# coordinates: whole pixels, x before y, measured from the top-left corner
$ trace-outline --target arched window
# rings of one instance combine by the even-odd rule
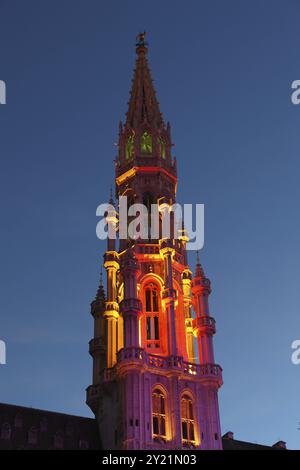
[[[195,432],[194,428],[195,424],[194,419],[193,400],[186,394],[182,396],[181,403],[181,421],[182,435],[182,439],[183,443],[188,443],[186,444],[194,443],[195,439]]]
[[[74,431],[74,430],[73,426],[71,422],[68,422],[66,426],[66,435],[69,437],[73,435]],[[104,330],[104,325],[103,328]]]
[[[166,147],[164,139],[162,137],[158,137],[158,143],[160,151],[160,155],[164,160],[166,157]]]
[[[126,160],[128,161],[132,159],[133,158],[134,150],[134,135],[132,134],[128,136],[126,143]]]
[[[150,192],[146,192],[143,196],[143,203],[146,207],[149,214],[151,211],[151,206],[154,202],[152,194]]]
[[[54,436],[54,448],[57,449],[62,449],[64,445],[64,436],[62,432],[63,431],[57,431]]]
[[[14,421],[14,425],[16,429],[18,429],[22,428],[22,416],[19,414],[18,413],[15,417]]]
[[[145,301],[146,323],[146,348],[159,348],[160,346],[159,316],[159,290],[155,284],[151,283],[146,286],[145,291]]]
[[[142,135],[141,138],[141,153],[144,154],[151,154],[152,152],[152,135],[145,131]]]
[[[9,423],[3,423],[1,429],[1,439],[8,440],[12,439],[11,438],[11,427]]]
[[[166,439],[166,403],[165,396],[161,390],[157,388],[153,390],[152,397],[152,430],[153,438],[159,438]]]
[[[47,419],[45,416],[41,418],[40,425],[40,431],[42,432],[46,432],[47,430]]]
[[[37,429],[35,427],[31,427],[28,432],[28,444],[31,445],[36,445],[37,443]]]

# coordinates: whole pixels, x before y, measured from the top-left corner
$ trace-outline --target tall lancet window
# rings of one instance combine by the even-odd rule
[[[154,349],[160,347],[159,317],[159,291],[156,285],[152,283],[146,286],[145,293],[145,300],[146,322],[146,347]]]
[[[160,151],[160,155],[164,160],[166,157],[166,147],[164,139],[161,136],[160,138],[159,136],[158,141]]]
[[[133,158],[134,148],[134,135],[132,134],[128,136],[126,143],[126,161],[128,161],[132,159]]]
[[[152,428],[153,438],[159,438],[166,439],[166,409],[165,396],[160,389],[156,388],[152,394]]]
[[[151,154],[152,152],[152,135],[145,131],[142,135],[141,138],[141,153],[144,154]]]
[[[189,444],[193,444],[195,440],[195,428],[194,430],[195,425],[194,416],[193,401],[190,396],[186,395],[182,395],[181,404],[181,417],[182,439],[183,443]]]
[[[148,239],[151,239],[151,230],[152,216],[151,218],[152,210],[152,204],[154,204],[153,197],[149,192],[147,193],[145,193],[143,197],[143,205],[146,207],[147,211],[147,225],[148,235]]]

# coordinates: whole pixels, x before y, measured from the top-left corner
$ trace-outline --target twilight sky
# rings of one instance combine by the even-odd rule
[[[178,200],[184,203],[205,203],[205,246],[201,253],[203,265],[212,282],[211,311],[217,322],[215,341],[216,360],[223,366],[224,384],[220,392],[221,432],[233,431],[237,439],[270,444],[282,438],[290,448],[300,448],[299,420],[300,367],[291,363],[291,341],[300,338],[300,264],[299,239],[300,107],[291,104],[291,82],[300,78],[299,37],[300,3],[296,0],[188,0],[117,1],[75,0],[0,0],[0,78],[7,83],[7,104],[0,107],[0,190],[1,220],[0,247],[0,338],[7,343],[7,365],[0,367],[0,401],[90,416],[85,400],[85,387],[91,383],[91,360],[88,354],[88,343],[94,329],[88,307],[96,292],[104,245],[95,235],[97,205],[107,200],[113,176],[113,162],[119,119],[123,119],[133,72],[135,35],[142,29],[148,32],[149,58],[155,85],[165,119],[171,122],[179,175]],[[193,270],[196,255],[189,253]]]

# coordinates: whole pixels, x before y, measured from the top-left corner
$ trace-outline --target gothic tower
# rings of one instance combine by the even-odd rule
[[[186,244],[188,240],[183,224],[180,224],[180,235],[174,238],[175,221],[169,237],[162,238],[160,222],[156,239],[148,232],[135,239],[108,239],[107,250],[104,255],[104,265],[107,275],[107,288],[106,295],[101,283],[90,309],[94,319],[94,337],[90,342],[90,353],[93,359],[93,383],[87,388],[87,403],[94,413],[98,422],[103,449],[222,449],[217,392],[222,383],[222,369],[214,361],[212,337],[215,333],[215,322],[209,313],[208,297],[211,291],[210,282],[205,276],[198,256],[194,278],[187,262]],[[136,45],[137,59],[125,124],[120,124],[115,184],[117,197],[127,196],[128,204],[141,203],[149,207],[156,202],[161,210],[168,210],[176,200],[177,180],[176,162],[171,155],[172,144],[170,126],[164,122],[153,85],[147,59],[148,48],[142,33]],[[107,214],[107,223],[113,228],[118,226],[118,209]]]

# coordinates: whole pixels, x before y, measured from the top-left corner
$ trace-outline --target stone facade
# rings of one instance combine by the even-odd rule
[[[94,419],[30,408],[14,405],[4,404],[0,404],[0,450],[20,450],[24,449],[29,450],[75,450],[100,449],[100,442],[97,424]]]

